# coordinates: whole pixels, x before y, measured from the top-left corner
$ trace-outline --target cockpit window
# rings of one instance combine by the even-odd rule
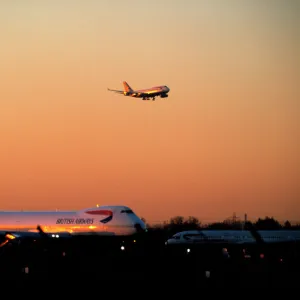
[[[180,235],[175,235],[171,237],[174,239],[180,239]]]
[[[129,209],[125,209],[127,210],[122,210],[121,213],[133,214],[133,211]]]

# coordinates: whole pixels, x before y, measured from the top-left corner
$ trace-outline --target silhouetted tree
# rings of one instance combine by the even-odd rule
[[[294,229],[300,229],[300,223],[298,223],[294,225],[291,227]]]
[[[292,227],[290,222],[287,220],[286,222],[285,220],[284,227],[284,228],[288,229],[292,229],[290,228]]]
[[[169,219],[169,221],[165,221],[160,224],[146,224],[149,230],[156,231],[156,232],[161,231],[165,232],[165,234],[169,236],[174,233],[186,230],[208,229],[225,230],[237,230],[242,229],[248,230],[252,229],[259,230],[276,230],[284,228],[289,229],[300,229],[300,224],[291,225],[291,224],[288,220],[282,225],[276,220],[272,217],[259,218],[256,222],[249,222],[249,221],[244,224],[240,221],[232,221],[227,219],[222,222],[216,222],[203,225],[201,223],[196,217],[190,216],[186,219],[182,216],[176,216]],[[146,221],[144,218],[140,218],[145,222]]]
[[[199,230],[201,228],[201,224],[199,220],[195,217],[194,216],[190,216],[185,220],[184,221],[182,228],[184,230]]]
[[[184,221],[184,217],[182,216],[176,216],[172,218],[171,218],[168,224],[165,225],[165,228],[168,236],[172,235],[177,232],[183,231],[184,229],[183,230]]]
[[[188,218],[184,223],[188,225],[194,225],[192,226],[200,227],[200,221],[198,220],[199,219],[193,216],[189,216]]]
[[[256,229],[261,230],[277,230],[282,228],[282,227],[278,221],[273,218],[265,217],[265,219],[261,219],[259,218],[257,222],[255,224]]]
[[[170,223],[168,224],[173,225],[183,225],[184,221],[184,217],[182,216],[178,216],[174,217],[170,219]]]
[[[208,224],[207,228],[209,229],[222,230],[227,230],[232,229],[232,225],[231,223],[223,222],[213,222],[215,223]]]

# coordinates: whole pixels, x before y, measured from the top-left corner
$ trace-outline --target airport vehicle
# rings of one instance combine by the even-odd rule
[[[159,96],[162,98],[167,98],[170,90],[166,85],[161,86],[157,86],[146,89],[138,90],[133,90],[126,81],[123,81],[123,85],[124,89],[123,90],[119,90],[109,89],[108,87],[108,91],[112,91],[127,96],[138,98],[142,98],[142,100],[150,100],[150,97],[154,102],[155,98],[155,97]]]
[[[78,211],[41,211],[33,212],[11,211],[4,211],[0,212],[0,235],[7,239],[28,238],[37,238],[42,236],[46,236],[55,238],[87,235],[100,236],[128,236],[145,231],[146,227],[144,223],[129,207],[117,205],[107,205],[105,206],[95,207]]]

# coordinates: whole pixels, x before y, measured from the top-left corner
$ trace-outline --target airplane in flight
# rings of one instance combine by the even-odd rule
[[[123,81],[123,85],[124,89],[123,90],[119,90],[109,89],[108,87],[108,91],[112,91],[127,96],[138,98],[142,98],[142,100],[149,100],[152,98],[153,102],[155,99],[155,97],[159,96],[162,98],[167,98],[170,90],[168,86],[162,85],[164,86],[158,86],[146,89],[138,90],[134,90],[130,87],[126,81]]]
[[[87,235],[108,236],[128,236],[146,231],[146,225],[129,207],[117,205],[113,206],[107,205],[103,206],[80,210],[81,211],[42,211],[38,212],[0,211],[0,236],[4,237],[4,244],[10,240],[26,238],[38,238],[44,236],[55,238]]]

